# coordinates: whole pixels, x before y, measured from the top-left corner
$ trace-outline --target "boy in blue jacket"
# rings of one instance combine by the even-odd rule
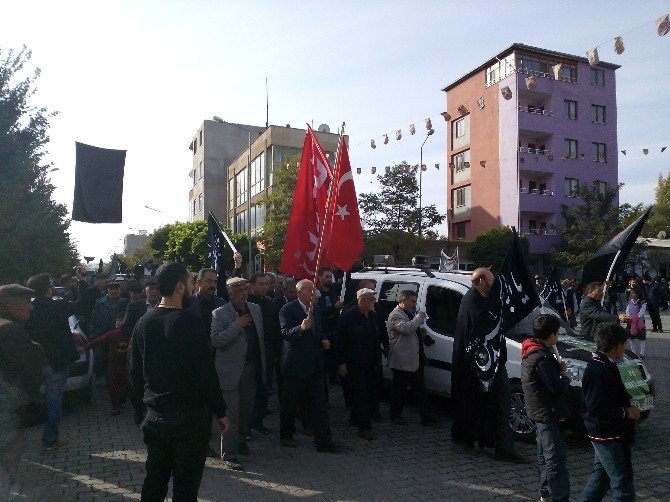
[[[567,446],[558,423],[569,414],[565,396],[570,386],[570,377],[567,373],[565,363],[559,363],[551,349],[557,342],[560,322],[556,316],[541,314],[535,318],[533,325],[533,337],[523,341],[522,346],[521,380],[527,414],[536,423],[536,436],[541,500],[551,500],[555,502],[568,502],[570,494],[570,485],[567,467]]]
[[[597,326],[594,336],[597,348],[585,371],[582,383],[584,399],[584,422],[595,453],[593,470],[580,496],[582,502],[601,501],[611,487],[613,500],[622,501],[631,501],[635,500],[631,454],[631,446],[634,438],[635,426],[633,422],[640,419],[640,409],[631,405],[630,397],[621,378],[617,363],[622,360],[628,335],[623,327],[614,323],[605,323]]]

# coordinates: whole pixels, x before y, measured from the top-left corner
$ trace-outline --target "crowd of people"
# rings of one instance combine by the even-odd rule
[[[411,290],[399,291],[397,307],[385,319],[376,311],[375,281],[359,281],[354,301],[345,303],[332,269],[318,270],[317,281],[292,279],[265,273],[228,278],[222,292],[216,270],[204,268],[194,275],[180,263],[166,263],[153,275],[118,281],[98,273],[91,284],[78,267],[72,280],[65,277],[56,282],[47,273],[31,277],[25,285],[0,285],[0,375],[5,382],[22,391],[23,400],[17,406],[25,423],[43,414],[42,446],[48,452],[64,445],[59,433],[67,368],[84,350],[95,349],[95,374],[98,381],[106,381],[111,401],[111,414],[117,416],[128,399],[147,446],[146,478],[142,490],[142,500],[164,500],[172,477],[174,500],[195,500],[207,456],[220,456],[226,468],[244,470],[241,457],[249,455],[248,439],[271,432],[264,423],[275,382],[280,404],[280,441],[284,448],[298,447],[296,420],[302,422],[301,435],[313,438],[317,452],[334,453],[341,449],[331,434],[328,400],[332,385],[340,386],[350,415],[349,422],[363,440],[375,440],[373,423],[385,420],[380,410],[384,355],[394,378],[388,420],[402,428],[408,425],[402,414],[409,390],[425,427],[442,422],[431,406],[424,383],[425,347],[432,341],[424,332],[425,310],[417,309],[417,293]],[[607,298],[616,298],[615,305],[602,301],[604,284],[587,284],[581,299],[573,281],[563,280],[561,302],[553,301],[559,314],[572,323],[580,322],[583,336],[596,342],[597,349],[583,379],[585,422],[595,453],[595,468],[581,500],[600,500],[609,487],[624,499],[633,492],[630,446],[634,421],[640,417],[614,372],[628,338],[634,351],[644,358],[645,313],[649,313],[656,330],[662,330],[658,310],[663,308],[662,279],[632,278],[623,296],[608,283]],[[509,422],[511,400],[505,353],[501,354],[495,380],[486,393],[479,387],[467,347],[495,278],[489,269],[474,270],[471,288],[462,300],[456,327],[452,364],[452,397],[457,409],[451,433],[454,444],[464,448],[493,448],[498,461],[527,462],[516,453]],[[568,501],[570,490],[566,465],[567,451],[558,423],[565,417],[565,395],[571,377],[550,349],[558,341],[558,317],[542,315],[535,319],[533,336],[524,342],[522,380],[528,414],[536,425],[542,498]],[[78,347],[72,336],[68,318],[76,313],[90,340]],[[210,444],[221,437],[219,453]],[[542,277],[536,276],[537,288],[543,288]],[[44,384],[44,405],[39,394]]]

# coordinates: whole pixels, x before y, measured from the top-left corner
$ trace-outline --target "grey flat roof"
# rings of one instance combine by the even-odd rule
[[[527,45],[520,43],[514,43],[497,54],[489,58],[483,63],[477,67],[446,86],[442,91],[446,92],[461,82],[489,65],[495,60],[503,57],[516,50],[521,50],[538,53],[549,56],[575,60],[581,62],[588,62],[587,58],[536,47]],[[609,68],[618,69],[620,65],[600,61],[598,64]]]

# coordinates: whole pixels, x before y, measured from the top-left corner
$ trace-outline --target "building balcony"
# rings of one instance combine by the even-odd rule
[[[520,193],[523,194],[539,195],[546,196],[554,196],[554,192],[546,189],[540,190],[541,189],[531,188],[527,188],[523,187],[521,188],[520,189]]]
[[[553,151],[536,149],[531,148],[519,147],[519,167],[520,171],[530,174],[536,173],[547,174],[553,174],[556,169],[553,164],[556,160]]]
[[[525,235],[529,242],[529,252],[535,254],[546,254],[559,245],[561,241],[561,236],[557,230],[548,228],[524,228],[522,227],[520,231],[521,234]]]
[[[539,189],[532,192],[527,188],[522,188],[519,197],[519,207],[520,211],[537,213],[542,215],[553,214],[560,212],[560,202],[557,197],[554,196],[554,192],[549,190],[540,191]]]
[[[558,234],[556,230],[552,229],[542,228],[522,228],[520,233],[526,235],[550,236],[554,236]]]

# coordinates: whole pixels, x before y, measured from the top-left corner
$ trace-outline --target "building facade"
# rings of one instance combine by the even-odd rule
[[[602,62],[593,66],[584,58],[520,44],[514,44],[446,87],[447,108],[448,192],[447,199],[450,239],[472,241],[478,234],[493,227],[514,226],[529,238],[531,253],[544,254],[560,243],[562,226],[561,205],[574,206],[581,203],[575,192],[580,183],[601,190],[618,186],[616,90],[615,71],[619,66]]]
[[[148,238],[146,231],[139,231],[145,233],[135,234],[128,234],[124,236],[124,255],[131,255],[137,250],[143,247],[146,242]]]

